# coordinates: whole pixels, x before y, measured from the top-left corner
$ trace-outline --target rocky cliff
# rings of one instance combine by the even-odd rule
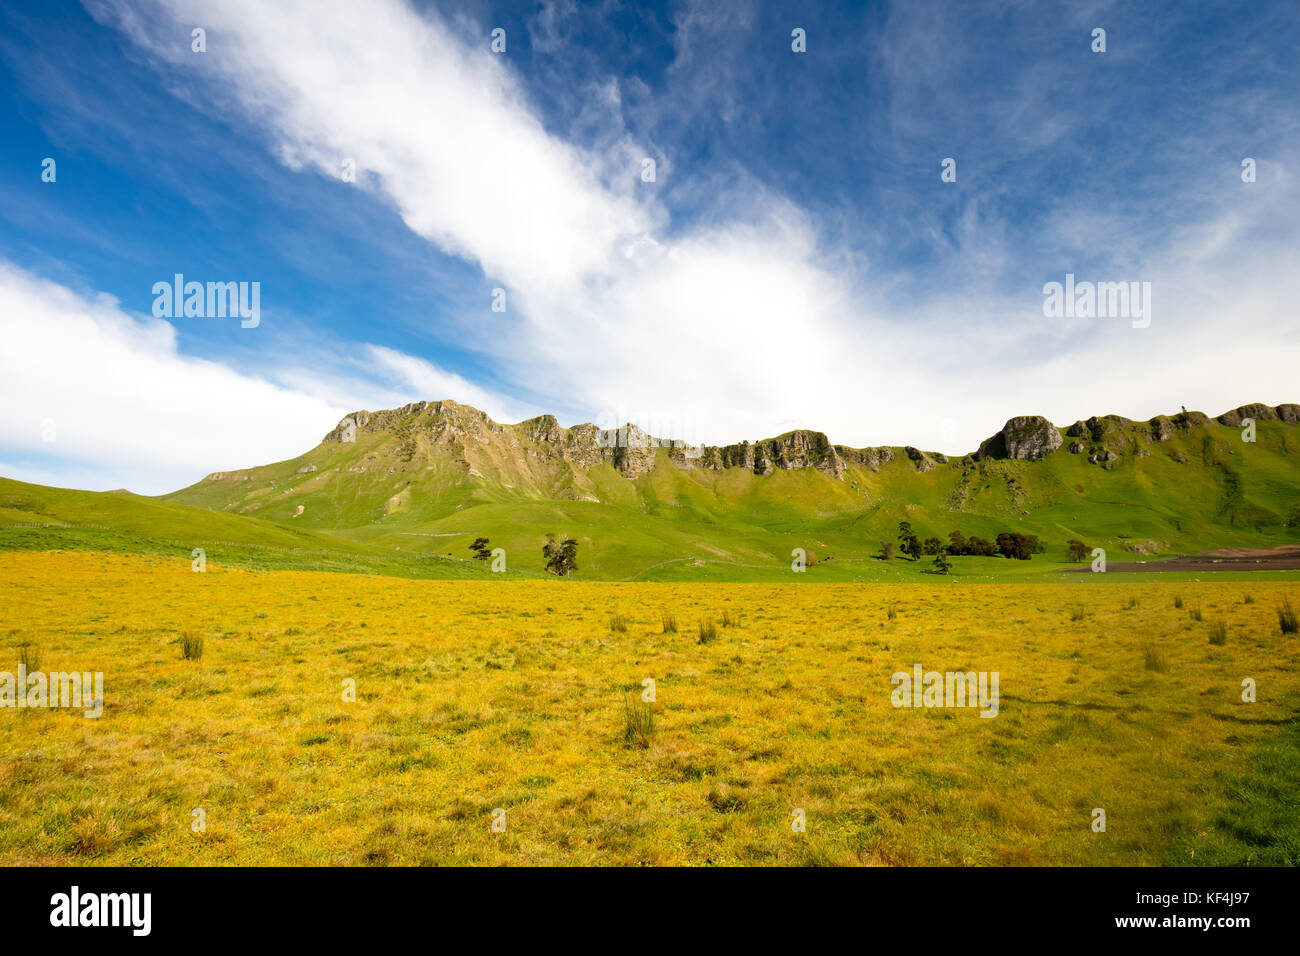
[[[947,456],[909,446],[854,448],[833,444],[823,432],[800,429],[773,438],[720,446],[692,446],[680,440],[653,436],[631,422],[617,429],[602,429],[591,423],[562,427],[553,415],[544,415],[511,425],[497,423],[476,408],[448,400],[414,403],[395,410],[352,412],[324,437],[323,443],[356,442],[369,435],[390,434],[398,438],[401,459],[410,460],[420,446],[462,461],[467,469],[477,470],[477,461],[485,456],[505,461],[562,462],[583,470],[606,462],[628,479],[651,473],[664,459],[677,468],[715,470],[742,468],[761,476],[781,470],[813,469],[841,481],[849,466],[876,471],[901,456],[923,473],[950,462]],[[1246,404],[1212,419],[1200,412],[1187,412],[1136,422],[1117,415],[1095,416],[1060,429],[1041,415],[1015,416],[964,460],[977,462],[1004,459],[1035,461],[1065,448],[1067,453],[1085,455],[1090,462],[1107,466],[1128,453],[1142,455],[1144,443],[1168,441],[1176,433],[1203,426],[1237,428],[1247,420],[1300,423],[1300,404]]]

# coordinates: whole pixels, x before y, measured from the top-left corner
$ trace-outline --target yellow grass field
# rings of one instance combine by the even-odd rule
[[[1261,754],[1294,728],[1300,697],[1296,636],[1281,634],[1274,607],[1300,590],[1292,583],[929,584],[924,585],[592,584],[564,582],[435,582],[324,573],[191,570],[188,561],[82,553],[0,553],[0,671],[17,671],[20,643],[39,644],[45,670],[103,671],[105,708],[97,721],[63,709],[0,709],[0,864],[1125,864],[1265,862],[1259,836],[1243,837],[1242,799],[1283,804],[1295,795],[1248,794]],[[973,709],[895,709],[890,674],[924,668],[999,672],[1000,714],[989,720]],[[656,681],[649,746],[625,742],[626,701],[639,701],[644,678]],[[183,632],[204,638],[202,658],[182,659]],[[717,638],[700,644],[698,621],[713,617]],[[1243,678],[1256,680],[1258,702],[1241,701]],[[1092,832],[1093,808],[1106,810],[1107,832]],[[1213,623],[1226,624],[1226,644],[1208,643]],[[662,612],[675,614],[680,630],[663,634]],[[505,832],[492,831],[494,809],[504,809]],[[793,830],[794,810],[805,811],[806,833]],[[343,700],[345,680],[356,681],[356,702]],[[626,631],[611,630],[611,615],[626,617]]]

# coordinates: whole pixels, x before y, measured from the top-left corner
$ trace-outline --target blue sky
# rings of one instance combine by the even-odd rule
[[[47,483],[161,493],[217,471],[293,456],[311,446],[347,411],[446,397],[476,405],[503,421],[554,411],[563,423],[635,421],[664,436],[723,443],[812,426],[849,445],[913,444],[950,453],[967,452],[1013,414],[1044,413],[1060,424],[1105,411],[1142,418],[1185,405],[1215,414],[1246,401],[1294,402],[1296,357],[1300,11],[1293,2],[1234,3],[492,4],[370,3],[55,0],[0,8],[0,324],[0,474]],[[152,286],[180,271],[190,280],[260,282],[262,319],[255,329],[225,318],[154,318]],[[1092,281],[1152,283],[1150,326],[1116,318],[1045,318],[1042,287],[1069,273]],[[956,159],[956,182],[941,182],[941,161]],[[505,53],[488,49],[492,29],[505,30]],[[791,50],[792,29],[806,31],[806,53]],[[206,30],[206,51],[191,50],[192,28]],[[57,162],[55,182],[41,181],[44,158]],[[490,309],[495,288],[506,290],[506,312]],[[1092,51],[1094,28],[1106,30],[1106,52]],[[655,182],[641,180],[644,159],[655,160]],[[355,162],[356,183],[340,178],[343,161]],[[1241,181],[1248,156],[1257,179]]]

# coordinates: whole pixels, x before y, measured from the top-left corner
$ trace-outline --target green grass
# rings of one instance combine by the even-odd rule
[[[490,573],[479,561],[437,554],[397,551],[320,532],[285,527],[256,518],[229,515],[125,493],[103,493],[51,488],[0,478],[0,551],[80,551],[159,555],[192,562],[194,548],[202,548],[209,563],[252,570],[295,570],[341,572],[438,579],[458,578],[481,579]],[[513,570],[496,578],[537,576]]]
[[[1300,792],[1300,720],[1293,716],[1278,722],[1278,730],[1250,753],[1249,770],[1232,777],[1226,784],[1223,798],[1214,801],[1211,826],[1180,828],[1163,861],[1164,865],[1233,866],[1261,865],[1294,867],[1300,865],[1300,815],[1295,812],[1297,797]],[[1293,698],[1283,703],[1292,715],[1300,708],[1300,701]]]

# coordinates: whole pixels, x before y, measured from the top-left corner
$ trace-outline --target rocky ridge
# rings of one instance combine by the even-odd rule
[[[919,473],[950,462],[945,455],[908,446],[855,448],[832,444],[824,433],[801,428],[772,438],[721,446],[692,446],[681,440],[655,437],[631,423],[616,429],[602,429],[590,422],[563,428],[553,415],[543,415],[514,424],[497,423],[480,410],[448,400],[412,403],[394,410],[352,412],[324,437],[323,443],[356,441],[368,435],[387,432],[399,438],[399,455],[408,461],[421,441],[468,464],[475,451],[491,450],[511,460],[563,461],[584,470],[606,462],[627,478],[642,477],[657,467],[660,448],[675,467],[714,470],[742,468],[764,476],[780,470],[814,469],[841,481],[849,466],[875,471],[898,458],[906,458]],[[1300,404],[1247,404],[1212,419],[1197,411],[1136,422],[1116,415],[1096,416],[1061,429],[1042,416],[1019,416],[1009,419],[1001,430],[959,461],[977,462],[1002,459],[1039,460],[1064,448],[1070,454],[1086,454],[1089,461],[1110,468],[1125,452],[1142,455],[1141,443],[1166,441],[1178,431],[1207,424],[1238,428],[1246,419],[1300,423]]]

